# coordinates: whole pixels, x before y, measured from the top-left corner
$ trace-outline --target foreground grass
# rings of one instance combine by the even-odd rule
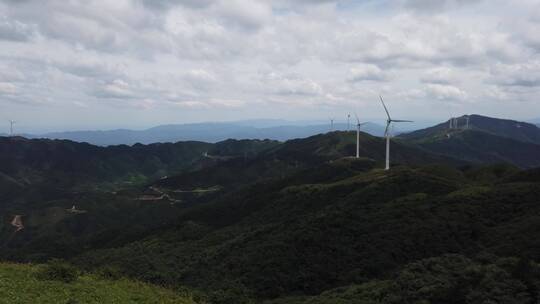
[[[71,283],[65,283],[57,281],[40,280],[35,276],[40,266],[36,266],[5,263],[0,263],[0,303],[52,303],[56,304],[109,303],[168,303],[191,304],[196,303],[191,299],[182,297],[167,289],[143,283],[122,279],[112,281],[102,279],[94,275],[82,275],[75,281]]]

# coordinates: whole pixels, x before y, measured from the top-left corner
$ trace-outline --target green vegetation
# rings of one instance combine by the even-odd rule
[[[540,283],[540,267],[528,261],[513,258],[484,260],[480,257],[476,260],[472,260],[460,255],[446,255],[438,257],[430,258],[408,264],[391,278],[383,281],[373,281],[361,284],[337,288],[324,292],[318,296],[285,298],[266,302],[266,304],[354,304],[358,303],[367,304],[435,303],[439,304],[454,303],[494,303],[519,304],[536,303],[536,297]]]
[[[504,182],[509,177],[497,166],[482,169],[482,175],[493,177],[499,174],[503,180],[476,182],[468,177],[478,177],[477,168],[468,168],[463,171],[447,167],[394,168],[390,173],[364,166],[346,173],[336,180],[334,174],[317,176],[312,172],[324,172],[327,164],[317,169],[302,171],[289,178],[260,183],[216,199],[209,203],[189,209],[181,215],[176,227],[165,229],[138,242],[119,248],[87,252],[74,260],[81,267],[95,268],[104,265],[113,265],[125,275],[153,282],[186,285],[204,290],[225,291],[243,295],[257,301],[282,297],[288,295],[317,295],[335,287],[384,281],[406,265],[427,258],[452,253],[473,257],[480,252],[502,257],[537,256],[537,217],[540,207],[537,203],[540,196],[540,185],[529,175],[530,181]],[[535,298],[535,293],[529,292],[526,297]],[[342,162],[336,162],[337,169]]]
[[[521,170],[528,165],[515,160],[520,154],[529,166],[536,144],[522,142],[506,144],[510,139],[472,130],[456,133],[452,138],[396,139],[392,149],[394,163],[391,171],[380,170],[384,156],[384,140],[364,134],[360,137],[362,158],[353,158],[356,136],[354,132],[334,132],[279,144],[271,141],[227,141],[215,144],[193,143],[101,148],[61,141],[24,141],[12,151],[0,143],[0,160],[11,164],[0,170],[0,239],[0,256],[3,260],[49,263],[44,266],[5,265],[25,269],[36,283],[67,290],[59,301],[84,302],[85,288],[97,284],[111,285],[95,294],[128,297],[131,282],[125,278],[166,287],[172,290],[194,290],[199,303],[223,304],[232,303],[312,303],[393,303],[535,303],[539,302],[540,210],[540,169]],[[17,214],[24,224],[24,229],[18,231],[10,224]],[[477,165],[463,160],[487,163],[505,160],[505,164]],[[142,284],[154,292],[175,293]],[[482,154],[482,144],[493,149],[488,155]],[[43,148],[52,159],[38,157]],[[479,138],[487,139],[485,143],[474,142]],[[41,293],[52,299],[58,295]],[[439,149],[450,152],[441,156]]]
[[[400,135],[399,139],[406,143],[423,149],[432,153],[464,160],[471,163],[486,164],[506,163],[523,168],[534,168],[540,166],[540,129],[532,124],[508,120],[497,119],[478,115],[471,115],[469,129],[464,129],[466,122],[466,117],[459,118],[460,129],[448,129],[448,123],[444,123],[428,128]]]
[[[47,266],[20,265],[3,263],[0,267],[0,303],[48,303],[52,304],[83,303],[165,303],[188,304],[196,302],[188,296],[181,296],[171,291],[155,286],[125,279],[113,280],[105,280],[95,275],[87,274],[79,276],[71,282],[64,282],[56,280],[45,280],[40,277],[40,269]]]
[[[44,266],[39,270],[37,274],[37,278],[44,280],[55,280],[60,281],[66,283],[70,283],[76,280],[79,274],[78,269],[67,263],[61,260],[53,259],[48,264]]]

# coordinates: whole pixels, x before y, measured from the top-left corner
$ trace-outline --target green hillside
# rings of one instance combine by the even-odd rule
[[[125,279],[111,280],[103,279],[95,275],[82,275],[72,282],[67,283],[61,281],[40,279],[38,273],[43,266],[4,263],[0,263],[0,303],[29,303],[51,304],[100,303],[148,303],[163,304],[167,303],[174,304],[195,304],[194,300],[189,297],[181,296],[169,290],[155,286]]]
[[[296,172],[326,163],[353,156],[356,152],[356,132],[341,132],[337,131],[313,136],[307,138],[291,140],[261,152],[254,157],[246,159],[238,158],[218,163],[198,170],[176,175],[159,181],[155,185],[171,189],[188,189],[200,187],[206,188],[218,185],[227,188],[232,188],[268,179],[285,177]],[[466,164],[466,162],[455,159],[450,156],[443,156],[427,152],[413,145],[404,144],[398,141],[392,143],[392,163],[396,165],[400,164],[415,165],[443,163],[457,166]],[[385,144],[383,139],[361,132],[360,139],[360,156],[371,160],[381,166],[385,158]]]
[[[433,154],[456,158],[470,163],[483,164],[508,163],[523,168],[534,168],[540,166],[540,128],[532,124],[518,121],[499,119],[477,115],[467,115],[456,118],[459,126],[449,129],[449,122],[442,123],[431,127],[399,135],[398,140]]]
[[[412,144],[428,152],[444,156],[457,158],[467,162],[479,164],[486,164],[505,163],[514,165],[523,168],[534,168],[540,166],[540,145],[528,142],[519,141],[506,137],[493,135],[493,134],[477,130],[459,130],[448,133],[442,130],[441,133],[433,134],[428,137],[411,140],[406,138],[405,142]]]
[[[250,159],[259,153],[275,146],[278,142],[266,140],[228,140],[214,144],[198,142],[184,142],[165,144],[102,147],[62,140],[13,138],[0,138],[0,226],[0,258],[22,261],[33,261],[42,262],[51,257],[69,257],[91,248],[118,246],[138,238],[151,230],[168,224],[178,216],[183,208],[195,201],[199,201],[204,195],[174,199],[148,188],[147,182],[153,182],[170,174],[191,171],[214,166],[222,162]],[[19,214],[25,229],[16,232],[10,223]],[[69,211],[74,205],[78,211],[74,212]]]
[[[449,129],[449,121],[427,128],[399,135],[403,138],[411,140],[423,140],[430,139],[461,131],[467,129],[467,118],[468,120],[468,129],[488,133],[495,136],[503,137],[526,143],[540,144],[540,127],[530,123],[512,120],[495,118],[478,115],[465,115],[457,118],[457,128]]]
[[[259,152],[277,145],[278,142],[266,140],[229,140],[214,144],[195,142],[162,143],[146,145],[136,144],[132,146],[121,145],[117,146],[101,147],[64,140],[33,139],[31,140],[20,137],[0,137],[0,161],[3,165],[0,169],[0,184],[8,179],[30,186],[45,185],[49,187],[62,188],[87,185],[91,188],[97,185],[118,186],[122,187],[139,184],[169,175],[188,170],[192,170],[213,163],[204,157],[204,153],[230,158],[237,157],[253,156]]]
[[[538,291],[540,266],[529,261],[513,258],[499,258],[487,256],[480,256],[475,259],[470,259],[460,255],[449,254],[425,259],[408,264],[395,274],[384,280],[372,281],[361,284],[341,287],[326,291],[317,296],[305,297],[291,297],[265,302],[265,304],[388,304],[415,303],[435,303],[439,304],[462,303],[494,303],[519,304],[536,303],[535,295]]]
[[[258,301],[296,295],[315,295],[338,287],[383,280],[393,276],[405,265],[424,259],[452,253],[474,258],[480,253],[496,257],[534,257],[540,254],[538,222],[540,187],[536,173],[518,175],[519,182],[511,180],[516,171],[512,167],[471,168],[460,170],[442,166],[400,167],[388,172],[361,165],[336,180],[332,174],[313,183],[312,172],[325,171],[323,167],[305,171],[289,178],[260,183],[217,199],[207,204],[187,210],[180,218],[174,228],[164,229],[142,240],[119,248],[88,252],[75,259],[78,265],[91,268],[113,265],[126,275],[152,282],[186,285],[207,290],[221,290],[240,298]],[[526,296],[535,298],[536,294],[530,293]]]
[[[356,132],[335,132],[279,143],[268,141],[226,141],[215,144],[193,143],[123,146],[103,148],[63,141],[30,141],[12,137],[0,150],[0,156],[8,166],[0,168],[0,258],[12,261],[46,262],[60,256],[88,273],[111,272],[118,276],[170,288],[196,290],[198,297],[212,304],[273,303],[535,303],[540,300],[539,255],[540,173],[538,169],[525,170],[518,168],[535,166],[540,146],[476,130],[457,130],[449,137],[444,134],[415,140],[394,137],[392,144],[392,170],[383,171],[384,139],[362,133],[360,137],[360,158],[354,158]],[[70,287],[87,278],[100,281],[99,277],[84,275]],[[25,225],[18,231],[12,223],[16,218]]]

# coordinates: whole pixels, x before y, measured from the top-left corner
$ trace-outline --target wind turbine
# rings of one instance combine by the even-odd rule
[[[13,127],[16,122],[17,121],[11,120],[9,120],[10,124],[10,136],[13,136]]]
[[[357,133],[356,150],[356,158],[359,158],[359,148],[360,142],[359,144],[360,138],[360,130],[362,125],[366,124],[366,122],[362,123],[360,122],[358,117],[355,112],[355,116],[357,123]]]
[[[385,131],[386,143],[386,155],[385,170],[389,170],[390,168],[390,127],[393,123],[406,122],[412,122],[414,121],[404,120],[398,120],[392,119],[387,108],[386,107],[384,102],[382,96],[379,96],[382,104],[387,115],[387,122]]]
[[[347,114],[347,131],[350,131],[350,114]]]
[[[334,129],[334,118],[329,118],[330,120],[330,131],[331,133]]]

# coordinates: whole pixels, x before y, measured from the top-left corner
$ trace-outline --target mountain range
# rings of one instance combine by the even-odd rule
[[[458,128],[449,129],[450,121],[439,124],[432,127],[399,135],[399,139],[416,146],[426,151],[440,155],[449,156],[473,163],[509,163],[524,168],[531,168],[540,166],[540,128],[533,124],[509,120],[498,119],[477,115],[457,117]]]
[[[360,157],[356,159],[356,131],[333,131],[285,141],[249,139],[220,141],[213,143],[197,141],[107,146],[99,146],[66,140],[30,139],[20,137],[0,138],[0,258],[11,261],[56,264],[48,262],[51,258],[63,258],[83,272],[113,280],[125,277],[166,287],[199,303],[334,304],[376,303],[537,303],[540,299],[540,278],[538,221],[540,189],[540,129],[532,124],[473,115],[459,118],[458,128],[451,128],[448,121],[428,128],[396,136],[391,141],[392,170],[384,171],[385,139],[360,132]],[[17,217],[23,229],[12,226]]]
[[[252,120],[248,121],[211,123],[179,124],[158,126],[144,130],[131,130],[123,129],[100,131],[80,131],[60,132],[41,134],[23,134],[24,137],[31,138],[63,139],[103,146],[124,144],[131,145],[136,143],[147,144],[163,142],[194,141],[200,141],[213,143],[229,139],[267,139],[283,141],[296,138],[302,138],[330,131],[330,124],[292,122],[276,120]],[[367,123],[361,128],[366,132],[378,136],[384,134],[384,127],[373,123]],[[350,126],[346,123],[334,123],[333,130],[344,130],[355,127],[351,122]]]
[[[449,137],[454,133],[458,133],[467,130],[479,131],[493,135],[507,138],[518,141],[536,144],[540,144],[540,129],[535,125],[531,123],[502,119],[493,118],[479,115],[463,115],[465,116],[456,117],[457,127],[450,129],[450,120],[428,128],[399,135],[403,138],[411,140],[428,141],[440,139],[445,137]]]

